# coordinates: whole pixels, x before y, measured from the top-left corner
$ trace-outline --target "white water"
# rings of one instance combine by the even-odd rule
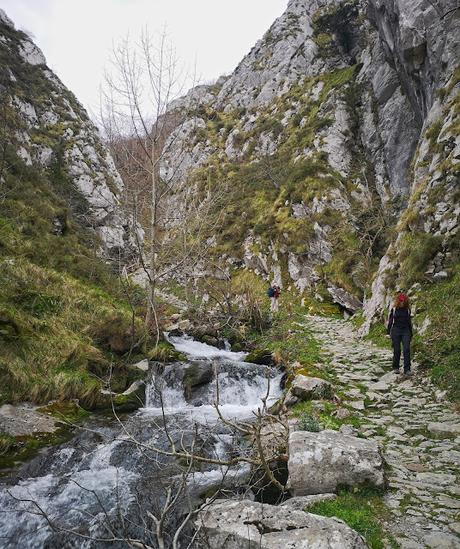
[[[96,514],[90,521],[88,518],[94,507],[96,497],[105,504],[113,505],[113,495],[118,492],[124,495],[118,503],[122,513],[132,500],[130,485],[137,479],[137,475],[126,469],[113,466],[109,464],[111,454],[120,441],[115,441],[109,444],[100,444],[93,453],[88,455],[89,460],[88,467],[80,470],[75,469],[65,474],[49,474],[39,477],[22,480],[7,491],[0,491],[0,547],[26,547],[30,549],[42,548],[50,533],[43,512],[51,522],[56,521],[61,524],[79,522],[84,518],[90,528],[98,524],[100,518]],[[60,449],[61,464],[64,466],[73,453],[70,448]],[[8,544],[8,539],[15,530],[27,535]],[[82,540],[81,547],[87,546]],[[16,541],[21,544],[16,546]]]
[[[219,349],[204,343],[199,342],[187,336],[181,337],[168,337],[168,341],[174,346],[176,350],[185,354],[193,359],[206,359],[220,358],[235,361],[243,361],[247,354],[243,352],[233,352],[227,349]]]
[[[97,536],[106,534],[102,526],[104,518],[99,500],[112,516],[116,513],[117,501],[123,515],[137,496],[137,487],[144,484],[145,469],[143,464],[137,468],[136,449],[124,445],[125,434],[114,431],[116,438],[81,449],[78,443],[54,450],[57,458],[38,472],[42,475],[22,480],[9,487],[0,488],[0,547],[31,549],[41,549],[49,541],[50,531],[44,517],[37,514],[36,501],[49,518],[70,529],[80,527]],[[253,417],[253,412],[261,406],[270,382],[268,405],[280,395],[280,375],[268,379],[266,374],[273,375],[269,368],[242,362],[246,354],[220,349],[185,338],[170,338],[176,349],[195,359],[211,359],[219,374],[219,410],[223,417],[241,420]],[[153,379],[147,392],[153,395],[155,380],[161,386],[164,411],[168,418],[171,432],[187,433],[194,424],[203,425],[210,442],[214,439],[214,456],[223,460],[235,450],[236,440],[224,430],[220,430],[219,415],[213,405],[217,397],[216,379],[199,388],[200,405],[188,403],[185,398],[180,375],[176,380],[174,369],[173,376],[163,378],[160,373]],[[189,485],[197,492],[223,483],[228,488],[242,483],[250,473],[249,465],[242,464],[232,468],[220,466],[208,471],[196,472],[189,479]],[[149,445],[161,444],[164,434],[162,423],[156,418],[164,412],[158,407],[145,407],[139,415],[131,416],[131,422],[140,428],[139,433],[146,433],[145,443]],[[90,548],[92,543],[77,539],[76,544],[68,547]],[[180,368],[188,365],[180,364],[168,368]],[[13,497],[30,502],[20,503]]]

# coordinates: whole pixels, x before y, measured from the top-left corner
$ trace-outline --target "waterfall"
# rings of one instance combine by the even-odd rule
[[[86,429],[78,430],[74,438],[59,447],[52,447],[22,468],[17,478],[5,479],[0,486],[0,546],[39,549],[45,547],[93,547],[91,543],[67,533],[52,532],[46,520],[37,510],[36,504],[53,521],[70,530],[75,529],[88,536],[105,536],[104,520],[116,520],[119,515],[129,519],[124,526],[133,536],[137,536],[143,508],[150,508],[164,498],[165,487],[181,476],[181,464],[148,448],[171,449],[164,424],[166,420],[169,437],[189,448],[194,436],[206,455],[215,459],[228,459],[242,442],[220,420],[214,405],[219,394],[219,408],[223,416],[231,419],[250,420],[270,387],[268,404],[280,395],[280,374],[276,369],[244,362],[245,354],[204,344],[187,337],[170,337],[171,343],[188,357],[187,361],[164,365],[159,363],[151,365],[147,386],[147,402],[144,408],[124,419],[122,426],[110,418],[92,418]],[[241,464],[230,468],[216,464],[203,464],[189,475],[187,484],[194,498],[223,482],[227,489],[246,483],[251,473],[249,464]],[[191,386],[187,385],[187,373],[191,369],[202,376]],[[122,543],[112,547],[125,547]]]

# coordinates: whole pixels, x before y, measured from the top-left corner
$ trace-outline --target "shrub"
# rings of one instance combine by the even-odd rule
[[[321,429],[318,420],[313,416],[304,412],[299,418],[297,425],[297,428],[302,431],[319,432]]]
[[[433,235],[428,233],[406,233],[403,238],[399,249],[400,269],[400,285],[406,288],[410,288],[414,283],[422,281],[429,262],[441,248],[442,242],[442,237]]]

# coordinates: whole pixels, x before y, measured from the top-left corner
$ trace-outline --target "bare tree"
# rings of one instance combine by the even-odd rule
[[[134,216],[148,230],[145,244],[138,242],[139,260],[148,282],[148,295],[145,322],[149,330],[156,332],[157,340],[160,334],[156,303],[156,292],[159,282],[181,268],[199,260],[200,254],[196,246],[189,247],[190,241],[198,242],[200,234],[204,232],[203,227],[209,225],[209,213],[212,197],[208,194],[193,196],[193,190],[187,187],[181,163],[190,152],[187,141],[178,129],[192,108],[193,92],[173,107],[172,102],[181,96],[188,78],[180,66],[174,49],[163,32],[155,41],[145,29],[138,43],[133,43],[129,36],[113,49],[112,72],[106,75],[106,85],[103,94],[102,122],[108,139],[125,181],[128,194],[125,198]],[[178,234],[187,245],[179,256],[172,253],[172,242],[177,242]],[[193,238],[183,239],[187,232],[177,228],[183,228],[193,219]],[[169,159],[168,169],[163,169]]]

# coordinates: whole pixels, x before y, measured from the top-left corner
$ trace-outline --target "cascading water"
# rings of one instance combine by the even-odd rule
[[[109,419],[94,419],[71,440],[60,447],[51,448],[21,468],[16,478],[5,478],[0,488],[0,547],[15,548],[107,547],[106,539],[113,538],[110,547],[126,547],[125,537],[142,539],[155,548],[155,540],[145,528],[145,511],[154,512],[164,499],[167,489],[182,473],[177,461],[166,455],[171,448],[171,438],[179,448],[200,447],[200,453],[214,459],[224,460],[235,453],[240,442],[220,420],[215,405],[218,401],[220,413],[228,419],[248,420],[270,390],[267,402],[275,401],[280,392],[280,376],[274,369],[244,362],[245,354],[220,349],[183,337],[170,337],[171,344],[189,357],[189,361],[167,365],[152,364],[148,382],[146,406],[120,423]],[[237,465],[231,468],[203,463],[188,475],[189,499],[197,499],[199,495],[223,482],[228,487],[244,484],[250,473],[249,465]],[[174,522],[181,515],[179,510],[167,520],[173,532],[177,527]]]

